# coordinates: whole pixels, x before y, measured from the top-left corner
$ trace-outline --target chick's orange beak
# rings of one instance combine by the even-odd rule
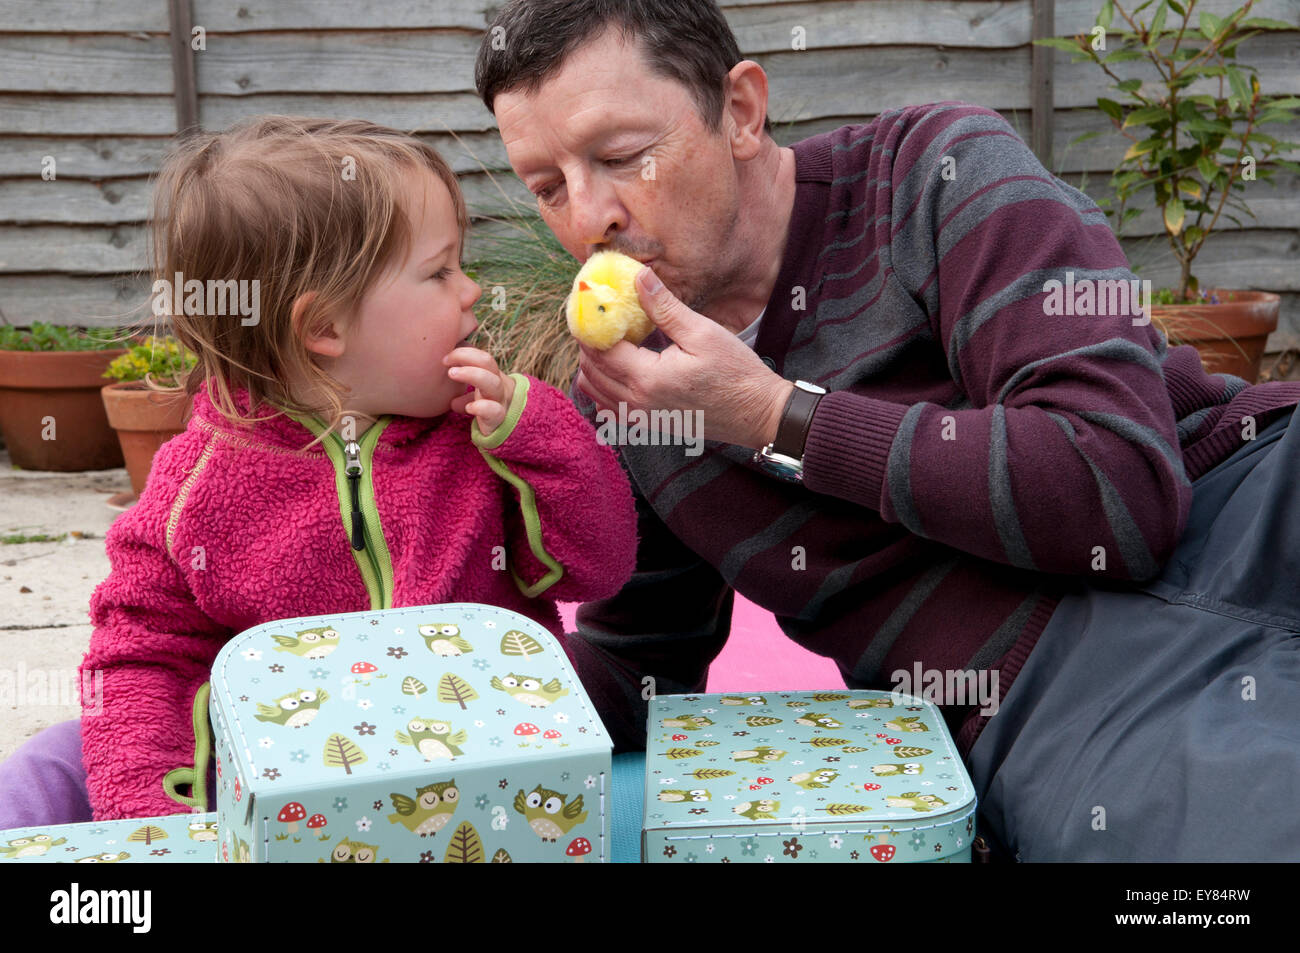
[[[578,286],[578,290],[583,291],[588,291],[591,289],[585,281],[579,281]]]

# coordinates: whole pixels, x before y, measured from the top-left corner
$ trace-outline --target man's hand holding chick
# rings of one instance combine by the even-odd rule
[[[604,352],[582,345],[577,386],[591,397],[599,409],[616,411],[620,400],[631,410],[702,410],[705,438],[758,450],[773,441],[793,385],[769,369],[749,346],[714,321],[689,309],[664,286],[647,266],[635,278],[642,307],[657,327],[674,342],[659,353],[621,340]]]
[[[503,423],[514,394],[515,381],[500,370],[491,355],[480,349],[466,346],[456,348],[443,357],[443,363],[449,366],[448,377],[474,387],[473,394],[467,393],[454,399],[451,404],[451,410],[475,416],[482,435],[487,436]]]

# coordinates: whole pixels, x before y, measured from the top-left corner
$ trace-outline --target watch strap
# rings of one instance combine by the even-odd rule
[[[795,386],[786,404],[776,436],[772,444],[772,452],[797,459],[802,458],[815,410],[823,394],[811,392]]]

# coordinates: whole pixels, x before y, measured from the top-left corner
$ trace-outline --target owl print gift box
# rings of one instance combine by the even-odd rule
[[[213,667],[210,713],[214,730],[222,861],[357,863],[412,862],[599,862],[608,860],[611,742],[559,644],[543,626],[515,612],[486,605],[458,603],[283,620],[249,629],[225,645]]]
[[[976,805],[972,786],[939,711],[933,704],[911,696],[875,691],[843,691],[656,696],[649,703],[642,855],[643,862],[911,863],[969,861]]]

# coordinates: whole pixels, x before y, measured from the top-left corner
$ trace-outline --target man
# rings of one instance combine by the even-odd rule
[[[698,691],[729,632],[733,590],[770,609],[791,639],[836,661],[849,687],[894,688],[900,671],[997,673],[996,697],[944,708],[982,798],[981,828],[1023,860],[1295,857],[1300,820],[1279,817],[1280,795],[1300,774],[1289,726],[1300,699],[1296,678],[1300,602],[1260,539],[1241,532],[1243,518],[1274,512],[1278,544],[1293,562],[1300,517],[1289,498],[1287,470],[1300,464],[1300,431],[1287,427],[1300,387],[1205,375],[1192,348],[1171,348],[1133,304],[1083,318],[1048,303],[1066,284],[1104,290],[1133,277],[1096,204],[1047,172],[993,111],[953,102],[901,109],[779,149],[768,133],[766,75],[745,59],[713,3],[514,0],[499,12],[478,55],[477,90],[496,117],[511,166],[538,199],[540,215],[576,260],[612,248],[651,265],[637,280],[657,330],[638,348],[623,341],[603,354],[584,347],[572,397],[589,418],[614,407],[701,410],[708,444],[697,458],[674,446],[619,446],[638,497],[638,573],[617,597],[582,606],[566,649],[620,748],[643,746],[647,694]],[[1227,812],[1252,824],[1223,845]]]

